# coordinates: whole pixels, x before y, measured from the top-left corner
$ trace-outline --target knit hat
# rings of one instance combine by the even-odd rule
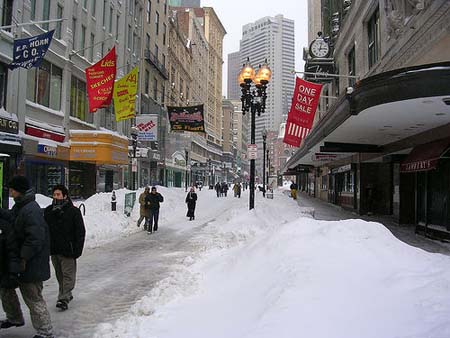
[[[8,187],[20,193],[25,194],[27,190],[31,189],[30,188],[30,184],[27,178],[23,176],[14,176],[9,182]]]

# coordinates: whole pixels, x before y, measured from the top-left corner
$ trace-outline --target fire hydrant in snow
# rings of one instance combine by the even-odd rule
[[[111,209],[112,211],[116,211],[116,196],[114,191],[112,192],[111,201]]]

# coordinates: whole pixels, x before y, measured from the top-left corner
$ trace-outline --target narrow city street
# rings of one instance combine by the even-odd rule
[[[171,210],[162,206],[161,215],[171,220],[167,225],[161,221],[159,231],[151,235],[143,231],[121,238],[102,247],[85,250],[83,255],[78,261],[78,271],[77,284],[74,293],[75,299],[71,302],[67,311],[63,312],[55,308],[57,293],[57,284],[53,273],[50,280],[44,283],[44,296],[51,314],[56,336],[60,338],[77,338],[92,337],[98,324],[106,322],[113,322],[127,312],[131,306],[148,293],[156,283],[166,278],[188,257],[195,257],[203,247],[195,239],[206,225],[217,217],[226,217],[230,210],[248,201],[241,199],[226,199],[226,203],[220,203],[208,204],[208,198],[215,197],[215,192],[206,190],[199,192],[199,203],[198,220],[189,223],[184,216],[184,193],[180,191],[179,200],[175,201],[183,213],[183,217],[177,217],[180,210]],[[20,338],[31,337],[34,332],[31,325],[27,307],[22,303],[26,324],[25,328],[0,330],[0,337],[11,338]],[[178,230],[183,227],[186,222],[186,230]],[[4,313],[0,309],[0,317],[4,317]]]

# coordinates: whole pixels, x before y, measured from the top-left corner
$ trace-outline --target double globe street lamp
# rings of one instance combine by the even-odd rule
[[[256,150],[255,137],[255,120],[256,112],[259,116],[265,112],[267,95],[266,94],[267,85],[270,81],[272,73],[267,64],[267,59],[262,66],[260,65],[257,74],[250,64],[249,57],[246,62],[243,66],[238,78],[238,81],[241,88],[241,93],[242,111],[244,115],[247,111],[251,113],[251,148]],[[254,208],[255,187],[255,156],[250,157],[250,191],[249,208],[250,210]]]

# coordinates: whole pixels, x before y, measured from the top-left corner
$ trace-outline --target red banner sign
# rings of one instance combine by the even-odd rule
[[[285,132],[283,142],[289,145],[296,147],[300,147],[301,141],[303,139],[308,135],[311,129],[303,127],[299,125],[295,122],[289,119],[289,116],[288,119],[286,123]]]
[[[288,115],[283,142],[294,147],[300,147],[301,142],[309,133],[313,125],[315,114],[319,101],[322,85],[304,81],[303,79],[297,78],[294,93],[292,100],[292,105]]]
[[[288,119],[305,128],[311,129],[314,121],[315,114],[319,101],[322,85],[305,81],[303,79],[297,78],[296,81],[296,86],[294,92],[291,109],[288,115]]]
[[[89,112],[95,113],[100,108],[107,108],[111,103],[113,93],[114,83],[116,75],[116,54],[114,46],[106,56],[95,64],[86,69],[87,91],[89,102]]]

